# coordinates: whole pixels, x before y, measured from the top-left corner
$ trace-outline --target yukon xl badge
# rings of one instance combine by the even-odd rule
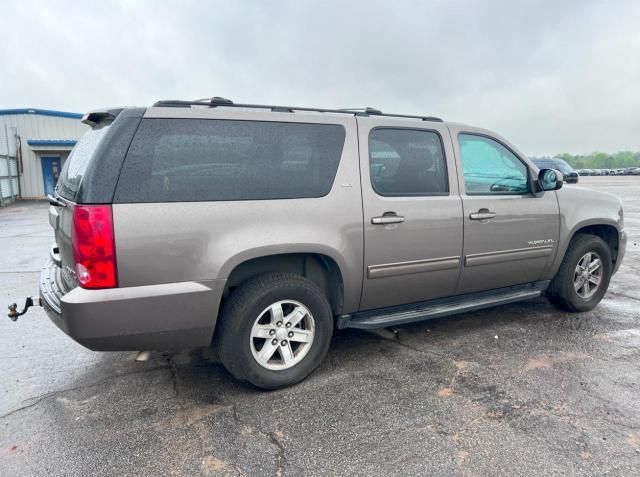
[[[530,241],[528,241],[528,245],[533,246],[540,245],[544,245],[553,244],[554,242],[554,240],[549,238],[550,239],[542,239]]]

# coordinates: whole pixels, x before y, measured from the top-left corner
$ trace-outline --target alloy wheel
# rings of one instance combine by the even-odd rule
[[[591,298],[596,292],[600,285],[602,277],[602,261],[599,255],[594,252],[587,252],[579,260],[574,271],[574,288],[577,294],[585,300]]]
[[[312,315],[308,308],[301,303],[293,300],[283,300],[272,304],[262,311],[255,321],[250,333],[250,346],[254,359],[263,367],[270,370],[286,370],[298,364],[307,354],[313,343],[315,332],[315,323]]]

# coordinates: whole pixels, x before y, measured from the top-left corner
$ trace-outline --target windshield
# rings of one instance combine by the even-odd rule
[[[541,169],[545,168],[558,170],[564,174],[566,174],[574,171],[574,169],[567,163],[563,160],[559,159],[534,159],[533,162]]]
[[[86,132],[72,150],[62,169],[56,190],[59,195],[74,202],[82,179],[92,158],[99,145],[109,128],[109,124],[99,128],[90,130]]]
[[[568,173],[573,171],[573,168],[567,163],[563,160],[556,159],[558,160],[552,160],[554,168],[555,168],[561,171],[560,172],[564,173]]]

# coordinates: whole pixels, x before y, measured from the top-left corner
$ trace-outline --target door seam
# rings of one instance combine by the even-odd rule
[[[460,207],[461,233],[462,235],[461,242],[462,246],[460,252],[460,257],[461,257],[456,284],[454,288],[454,294],[458,291],[460,284],[462,273],[464,267],[465,257],[464,250],[465,252],[465,229],[464,204],[461,192],[461,187],[458,163],[458,157],[451,130],[448,124],[446,124],[447,130],[449,133],[449,139],[451,146],[455,171],[455,177],[457,185],[457,196],[459,201]]]

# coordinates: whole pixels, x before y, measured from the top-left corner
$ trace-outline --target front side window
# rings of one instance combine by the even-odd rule
[[[369,138],[369,159],[371,180],[373,188],[378,194],[386,196],[443,195],[448,193],[448,184],[444,153],[439,135],[432,131],[403,129],[377,128],[372,131]]]
[[[459,141],[466,192],[470,195],[479,194],[483,195],[500,194],[521,194],[529,192],[527,166],[521,161],[508,149],[500,143],[487,137],[469,134],[459,134]]]

